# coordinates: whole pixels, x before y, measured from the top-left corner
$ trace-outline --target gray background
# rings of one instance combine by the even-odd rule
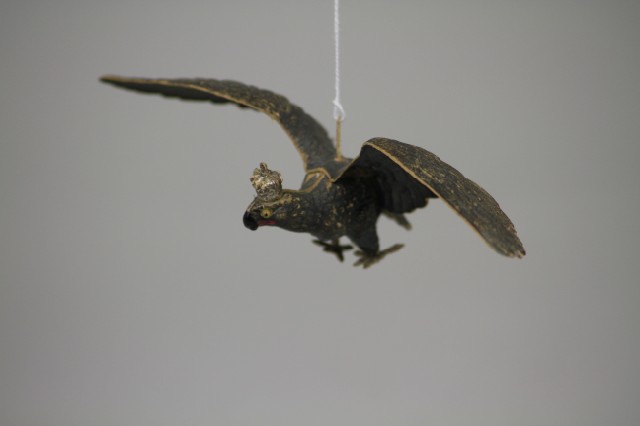
[[[382,218],[379,226],[383,247],[402,241],[407,247],[367,271],[340,263],[310,243],[310,236],[266,228],[253,233],[242,227],[241,216],[254,194],[248,177],[261,160],[283,173],[286,187],[297,187],[303,176],[300,159],[280,129],[265,116],[236,108],[175,101],[123,92],[96,81],[105,72],[137,76],[231,78],[280,92],[305,108],[333,132],[333,6],[331,1],[2,1],[0,9],[0,424],[9,426],[68,425],[640,425],[640,264],[639,189],[640,81],[640,7],[637,1],[343,1],[343,102],[348,113],[343,132],[346,155],[357,155],[361,142],[373,136],[388,136],[429,149],[492,192],[513,220],[529,254],[522,260],[507,259],[491,251],[461,220],[438,201],[410,216],[415,229],[409,233]]]

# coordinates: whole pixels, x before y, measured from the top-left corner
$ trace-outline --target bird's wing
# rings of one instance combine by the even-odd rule
[[[269,91],[229,80],[201,79],[159,79],[133,78],[108,75],[101,77],[101,81],[121,87],[141,92],[156,93],[169,97],[175,97],[188,100],[209,101],[213,103],[232,103],[242,107],[248,107],[263,112],[279,123],[284,130],[291,139],[302,158],[306,170],[318,167],[336,157],[336,151],[326,130],[313,118],[305,113],[303,109],[289,102],[287,98]]]
[[[466,178],[457,170],[441,160],[435,155],[421,148],[386,138],[373,138],[363,144],[359,157],[348,166],[336,180],[347,179],[356,177],[369,178],[375,180],[380,191],[383,208],[393,213],[405,213],[425,205],[428,197],[439,197],[456,212],[493,248],[501,254],[512,257],[523,257],[525,251],[518,237],[514,226],[493,197],[477,184]]]

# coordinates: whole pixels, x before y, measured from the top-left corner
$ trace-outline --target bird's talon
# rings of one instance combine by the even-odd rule
[[[360,258],[354,263],[354,266],[361,266],[366,269],[375,263],[379,261],[387,255],[400,249],[405,245],[402,244],[396,244],[388,248],[377,252],[373,254],[360,250],[356,251],[354,254]]]
[[[347,250],[353,249],[353,246],[349,245],[340,245],[338,240],[335,240],[330,243],[315,239],[317,240],[313,240],[313,243],[322,247],[323,247],[323,251],[335,254],[340,262],[344,262],[344,257],[343,252]]]

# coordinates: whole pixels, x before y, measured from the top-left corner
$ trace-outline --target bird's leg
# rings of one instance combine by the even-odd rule
[[[354,247],[350,245],[339,245],[339,239],[335,239],[330,243],[328,243],[317,239],[312,242],[322,247],[324,251],[335,254],[340,262],[344,261],[343,251],[349,250]]]
[[[366,250],[359,250],[353,253],[360,258],[354,263],[354,266],[362,266],[363,268],[367,268],[375,263],[379,261],[387,255],[400,249],[405,245],[402,244],[396,244],[388,248],[380,251],[373,252]]]
[[[354,266],[362,266],[363,268],[367,268],[375,263],[379,261],[387,255],[398,250],[403,247],[403,244],[396,244],[384,250],[379,250],[379,245],[378,238],[375,226],[369,226],[347,235],[358,247],[360,249],[353,253],[359,258],[354,264]]]

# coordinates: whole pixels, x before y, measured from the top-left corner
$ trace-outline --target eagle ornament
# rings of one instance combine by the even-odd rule
[[[289,231],[308,233],[316,238],[314,242],[343,261],[345,252],[354,246],[340,244],[340,237],[347,237],[358,249],[354,252],[359,259],[353,265],[367,268],[387,255],[401,248],[401,243],[381,250],[376,229],[377,221],[381,214],[389,217],[405,228],[411,227],[404,214],[426,206],[429,198],[440,198],[476,231],[492,249],[506,256],[520,258],[526,254],[513,224],[492,196],[481,187],[425,149],[391,139],[379,137],[368,140],[362,145],[359,156],[354,159],[344,157],[338,152],[327,132],[316,120],[286,98],[273,92],[230,80],[200,79],[162,79],[132,78],[108,75],[101,78],[103,82],[127,89],[189,100],[207,101],[217,104],[229,103],[263,112],[280,124],[300,154],[306,174],[299,190],[283,189],[280,174],[262,163],[255,170],[250,180],[257,194],[244,213],[243,222],[248,229],[255,230],[264,226],[275,226]]]

